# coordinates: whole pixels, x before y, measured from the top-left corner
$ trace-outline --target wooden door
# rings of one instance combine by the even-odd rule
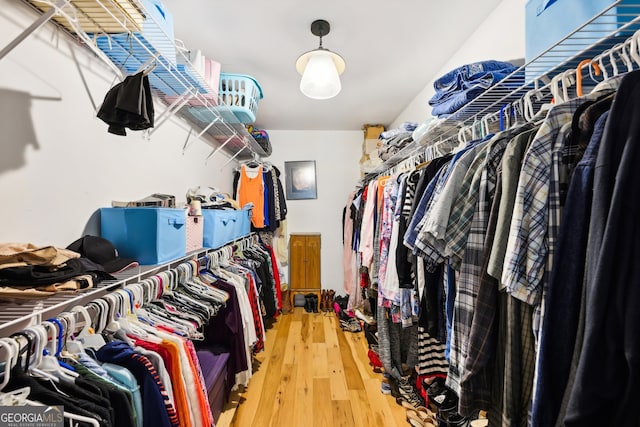
[[[290,238],[289,247],[290,286],[293,291],[299,290],[306,291],[321,290],[320,265],[320,253],[321,247],[319,234],[291,234]]]
[[[320,235],[311,235],[306,237],[306,246],[305,250],[306,260],[305,270],[306,286],[309,289],[321,289],[320,272],[320,253],[321,255],[320,239]]]
[[[290,285],[291,289],[306,289],[306,280],[305,278],[306,274],[305,267],[306,263],[305,261],[306,257],[305,253],[306,249],[306,236],[296,235],[291,235],[289,247],[290,257],[289,263],[290,267]]]

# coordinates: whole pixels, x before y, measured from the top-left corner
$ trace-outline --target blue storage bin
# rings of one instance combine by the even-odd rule
[[[186,255],[186,218],[184,209],[140,207],[142,208],[100,208],[101,218],[101,236],[113,243],[121,256],[135,259],[142,265],[153,265],[166,263]]]
[[[238,228],[238,232],[236,238],[241,238],[246,236],[250,234],[251,230],[251,225],[252,209],[246,207],[239,211],[240,219]]]
[[[559,42],[616,2],[615,0],[529,0],[525,7],[525,62],[529,62]],[[530,80],[549,71],[569,58],[588,48],[609,33],[613,33],[624,24],[631,20],[631,16],[620,16],[625,13],[625,5],[638,4],[633,0],[622,0],[621,2],[581,30],[579,36],[560,47],[557,53],[545,58],[543,66],[527,67],[526,78]],[[599,51],[608,46],[599,46]]]
[[[203,244],[205,248],[218,248],[229,242],[233,241],[236,237],[237,228],[236,224],[240,222],[240,218],[239,211],[233,210],[209,209],[202,209],[202,213],[204,220],[204,229]]]
[[[255,122],[258,105],[259,100],[263,98],[262,89],[256,80],[252,77],[245,75],[225,73],[220,73],[219,98],[220,102],[229,108],[220,107],[220,111],[230,110],[238,121],[246,124]]]

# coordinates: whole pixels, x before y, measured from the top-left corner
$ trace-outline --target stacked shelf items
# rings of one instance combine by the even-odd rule
[[[204,79],[176,47],[173,32],[173,24],[171,15],[158,0],[59,0],[54,20],[80,40],[99,57],[122,75],[133,74],[145,69],[153,70],[148,74],[150,85],[155,96],[168,107],[165,119],[175,114],[187,120],[196,133],[216,149],[221,148],[238,158],[267,157],[266,153],[252,137],[230,107],[217,99],[218,88],[210,88]],[[44,12],[54,4],[49,0],[26,0],[29,4]],[[200,112],[195,113],[186,107],[197,98]],[[157,129],[165,120],[156,120]]]

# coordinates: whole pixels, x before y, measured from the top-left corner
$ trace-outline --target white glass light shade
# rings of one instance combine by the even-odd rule
[[[341,90],[341,84],[339,75],[344,69],[344,62],[340,56],[332,52],[325,49],[317,49],[303,55],[298,61],[298,71],[303,68],[302,76],[300,84],[300,89],[303,94],[312,99],[328,99],[337,95]],[[299,64],[304,61],[307,64]]]

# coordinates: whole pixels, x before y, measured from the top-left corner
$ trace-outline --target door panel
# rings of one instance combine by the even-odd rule
[[[304,236],[291,236],[290,241],[290,258],[289,262],[290,268],[290,283],[291,289],[303,289],[306,287],[305,272],[305,240]]]
[[[306,277],[307,287],[313,289],[321,289],[320,272],[320,256],[321,252],[320,241],[320,236],[307,236],[306,247],[306,257],[307,261],[306,266]]]

